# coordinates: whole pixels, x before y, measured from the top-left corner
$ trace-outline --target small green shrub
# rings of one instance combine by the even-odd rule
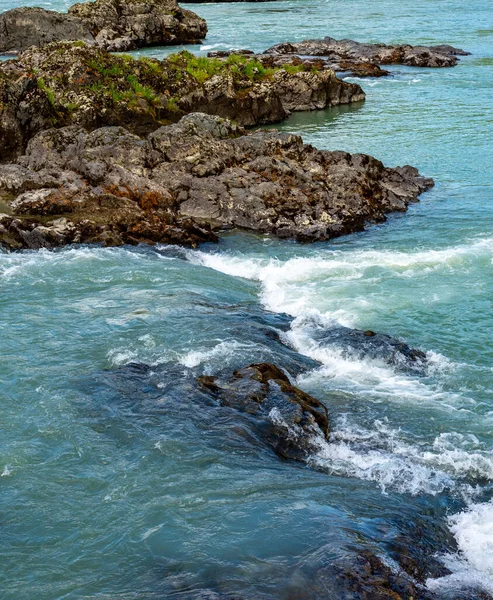
[[[302,65],[285,64],[281,67],[288,73],[293,74],[305,71],[305,67]]]
[[[38,78],[37,83],[38,89],[43,92],[48,100],[48,101],[52,107],[55,107],[55,100],[54,93],[46,84],[43,78],[41,77],[42,78]]]

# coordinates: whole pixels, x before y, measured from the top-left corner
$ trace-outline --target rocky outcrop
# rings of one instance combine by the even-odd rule
[[[318,400],[291,384],[285,373],[275,365],[267,363],[254,364],[234,372],[232,378],[226,380],[210,376],[201,376],[198,381],[208,392],[222,404],[254,416],[256,428],[264,439],[280,457],[287,459],[305,460],[319,448],[320,439],[328,439],[329,425],[327,408]]]
[[[397,45],[375,44],[367,44],[349,40],[336,40],[330,37],[326,37],[322,39],[307,40],[293,43],[289,42],[275,45],[266,50],[264,54],[317,56],[328,57],[332,62],[344,63],[348,66],[355,63],[363,63],[380,65],[399,64],[418,67],[451,67],[457,64],[459,56],[467,55],[468,53],[460,49],[448,45],[428,46],[412,46],[407,44]]]
[[[435,46],[390,45],[380,44],[364,44],[349,40],[340,41],[327,37],[320,40],[307,40],[295,43],[284,43],[278,44],[266,50],[261,54],[255,54],[250,50],[220,51],[210,51],[207,56],[225,58],[233,52],[253,57],[267,67],[279,67],[285,65],[301,65],[307,70],[314,68],[318,70],[329,69],[337,73],[361,77],[380,77],[390,75],[389,71],[381,68],[380,65],[399,64],[420,67],[448,67],[457,65],[459,55],[468,55],[468,52],[447,45]]]
[[[182,9],[175,0],[97,0],[75,5],[69,8],[68,14],[37,8],[16,8],[0,14],[0,53],[13,53],[22,51],[32,46],[41,47],[51,42],[67,40],[81,40],[111,51],[124,51],[152,45],[161,45],[197,43],[206,36],[207,28],[206,21],[190,11]]]
[[[176,124],[160,128],[144,140],[120,127],[101,128],[89,133],[79,125],[42,132],[30,141],[26,154],[14,164],[0,166],[0,193],[9,195],[10,215],[0,217],[0,243],[12,249],[48,247],[75,242],[100,242],[111,245],[144,242],[169,242],[195,245],[201,241],[214,239],[213,231],[235,227],[308,242],[328,239],[363,229],[366,222],[382,222],[389,211],[402,211],[434,182],[424,178],[413,167],[389,168],[370,156],[318,150],[303,143],[300,137],[273,131],[258,131],[248,134],[241,128],[222,118],[192,113]]]
[[[274,53],[255,54],[252,50],[242,49],[241,50],[221,51],[212,51],[208,52],[208,57],[221,58],[226,58],[232,54],[238,54],[254,58],[268,68],[277,68],[285,66],[288,68],[299,66],[305,68],[305,70],[320,70],[329,69],[337,73],[343,74],[347,76],[368,77],[380,77],[390,75],[389,71],[383,69],[376,63],[365,62],[354,60],[340,60],[336,58],[299,56],[293,53],[280,54]]]
[[[97,45],[105,49],[115,51],[124,51],[146,46],[197,43],[207,35],[207,26],[206,21],[191,11],[183,9],[177,4],[176,0],[97,0],[93,2],[76,4],[69,8],[69,15],[80,19],[88,28],[94,37]]]
[[[28,140],[40,130],[76,124],[92,129],[106,125],[122,125],[139,135],[144,135],[191,112],[199,111],[229,118],[245,126],[281,121],[293,110],[309,110],[364,100],[364,94],[359,86],[340,81],[332,71],[312,71],[301,67],[268,69],[254,59],[233,55],[226,60],[198,57],[186,52],[170,56],[162,61],[151,59],[136,60],[126,56],[113,55],[103,50],[80,43],[54,43],[41,49],[31,49],[20,55],[19,60],[0,64],[0,132],[3,142],[0,152],[0,160],[6,160],[23,150]]]
[[[94,43],[94,38],[89,29],[80,19],[66,14],[47,10],[37,7],[23,7],[9,10],[0,14],[0,53],[16,53],[32,46],[43,46],[52,42],[63,40],[80,40],[90,43]]]

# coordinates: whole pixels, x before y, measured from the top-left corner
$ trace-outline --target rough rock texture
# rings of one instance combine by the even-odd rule
[[[187,52],[170,56],[162,61],[151,59],[134,60],[130,57],[113,55],[103,50],[78,43],[64,43],[51,44],[42,49],[32,49],[21,54],[18,61],[8,61],[0,65],[0,135],[3,141],[0,151],[0,161],[9,159],[23,150],[28,140],[39,131],[55,126],[59,127],[76,123],[92,129],[106,125],[123,125],[139,135],[147,134],[163,125],[177,120],[185,113],[199,111],[226,117],[246,126],[283,120],[292,110],[309,110],[364,100],[364,94],[359,86],[340,81],[332,71],[305,71],[303,67],[266,69],[258,61],[235,55],[226,60],[199,58]]]
[[[0,53],[20,52],[32,46],[42,47],[50,42],[68,40],[80,40],[89,42],[107,50],[122,51],[153,45],[166,45],[184,43],[198,43],[206,36],[207,28],[206,21],[190,11],[182,9],[175,0],[97,0],[72,6],[67,14],[38,8],[16,8],[0,14]]]
[[[256,424],[264,438],[279,456],[287,459],[304,460],[319,448],[318,440],[328,438],[329,424],[327,409],[321,402],[292,385],[283,371],[276,366],[268,363],[261,363],[248,366],[233,373],[233,378],[225,381],[212,376],[201,376],[199,380],[203,387],[223,404],[253,415],[260,421]]]
[[[377,44],[365,44],[350,40],[336,40],[330,37],[321,39],[307,40],[294,43],[289,42],[278,44],[266,50],[264,54],[281,54],[286,55],[297,54],[309,56],[322,56],[329,57],[334,61],[342,61],[350,64],[355,62],[379,64],[401,64],[418,67],[451,67],[457,64],[459,55],[465,55],[469,53],[448,45],[430,46],[395,45]]]
[[[165,45],[187,43],[197,43],[207,35],[206,21],[191,11],[183,9],[177,4],[176,0],[97,0],[93,2],[75,4],[69,10],[69,15],[79,18],[89,29],[95,38],[96,44],[108,50],[123,51],[151,45]]]
[[[75,17],[37,7],[23,7],[9,10],[0,14],[0,53],[15,53],[33,46],[43,46],[54,41],[67,40],[82,40],[90,43],[94,42],[94,38],[89,29],[82,21]]]
[[[354,562],[338,575],[338,579],[348,593],[350,598],[357,598],[363,600],[432,600],[436,598],[435,594],[431,593],[424,585],[417,582],[402,571],[390,568],[377,556],[370,551],[362,551],[355,558]],[[320,572],[316,582],[322,592],[326,587],[324,583],[324,573]],[[330,570],[328,576],[332,576]]]
[[[254,58],[268,68],[280,67],[285,65],[292,66],[302,66],[307,70],[313,69],[318,70],[329,69],[337,73],[342,73],[349,76],[368,77],[380,77],[390,75],[390,72],[381,68],[378,64],[369,62],[364,62],[356,60],[343,60],[332,58],[299,56],[293,53],[281,54],[272,53],[256,54],[252,50],[242,49],[241,50],[221,51],[212,51],[208,52],[208,57],[221,58],[226,58],[232,54],[237,54]]]
[[[236,227],[303,241],[324,240],[363,229],[366,222],[382,222],[387,212],[406,210],[408,203],[417,201],[418,195],[433,185],[433,180],[422,178],[414,167],[388,168],[370,156],[318,150],[303,143],[300,137],[273,131],[258,131],[248,135],[240,128],[223,119],[197,113],[183,117],[179,123],[158,129],[144,140],[119,127],[102,128],[89,133],[77,126],[42,132],[32,139],[25,155],[15,164],[0,166],[0,194],[9,195],[11,214],[0,218],[0,243],[13,249],[47,247],[74,242],[101,242],[112,244],[164,241],[194,245],[202,240],[215,239],[212,230]]]

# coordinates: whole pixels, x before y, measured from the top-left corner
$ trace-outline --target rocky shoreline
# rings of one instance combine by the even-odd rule
[[[101,243],[112,245],[161,242],[196,246],[199,242],[217,240],[216,233],[224,229],[239,228],[305,242],[321,241],[364,229],[366,222],[384,222],[386,213],[406,210],[408,204],[433,185],[433,180],[422,177],[413,167],[389,168],[370,156],[318,150],[303,143],[300,137],[273,131],[258,131],[250,133],[222,118],[194,112],[173,125],[162,127],[143,139],[120,127],[107,127],[88,132],[78,125],[41,132],[29,142],[27,152],[14,163],[0,166],[0,192],[8,199],[9,213],[0,217],[0,245],[10,249],[53,247],[73,243]]]
[[[395,44],[391,45],[362,43],[347,39],[339,40],[329,37],[321,39],[306,40],[299,42],[288,42],[277,44],[265,50],[264,54],[287,55],[295,55],[327,57],[336,62],[357,62],[384,65],[397,64],[416,67],[429,67],[433,68],[454,67],[458,62],[458,56],[465,56],[469,53],[461,49],[448,45],[427,46],[421,45],[414,46],[407,44]]]
[[[330,70],[306,69],[302,66],[287,65],[268,69],[254,59],[233,54],[226,60],[193,56],[187,52],[172,55],[161,61],[116,55],[81,42],[61,42],[50,44],[41,49],[33,48],[21,54],[18,59],[0,63],[0,135],[4,142],[0,150],[0,163],[18,155],[33,136],[45,129],[77,124],[89,129],[110,125],[124,126],[137,135],[145,135],[166,124],[177,121],[186,113],[203,112],[231,119],[240,125],[250,126],[281,121],[293,111],[321,109],[330,106],[363,101],[365,96],[360,86],[342,81]]]
[[[337,73],[360,77],[375,77],[390,76],[390,71],[383,69],[380,65],[399,65],[434,68],[452,67],[458,64],[458,56],[465,56],[470,54],[465,51],[448,45],[432,46],[414,46],[407,44],[397,45],[375,44],[365,44],[350,40],[336,40],[329,37],[319,40],[307,40],[294,43],[288,42],[277,44],[265,50],[259,54],[247,49],[228,51],[210,51],[207,56],[223,58],[228,57],[231,53],[236,53],[256,59],[267,67],[277,67],[287,64],[301,65],[306,68],[329,69]]]
[[[376,78],[390,74],[380,66],[392,64],[421,67],[454,67],[465,52],[451,46],[424,46],[368,44],[330,38],[278,44],[257,55],[250,51],[212,52],[205,59],[183,51],[161,61],[109,54],[151,45],[199,43],[208,31],[204,20],[170,0],[100,0],[72,6],[66,15],[38,8],[17,8],[0,15],[0,52],[20,53],[17,60],[0,64],[0,251],[34,250],[83,243],[110,246],[165,243],[193,247],[205,242],[217,242],[221,231],[239,229],[302,242],[325,241],[364,229],[367,224],[384,222],[388,213],[404,211],[435,183],[410,166],[388,168],[372,156],[319,150],[303,142],[299,136],[271,131],[248,131],[243,128],[282,121],[293,111],[305,111],[364,101],[365,95],[360,86],[337,78],[335,71]],[[330,407],[298,388],[283,365],[260,362],[212,375],[197,375],[181,368],[169,379],[185,399],[195,395],[203,402],[231,409],[248,421],[248,433],[257,442],[265,444],[281,459],[306,463],[322,444],[330,443]],[[434,557],[437,547],[425,557],[404,545],[394,548],[396,566],[391,567],[372,551],[361,550],[355,563],[334,562],[317,573],[305,598],[328,597],[329,590],[371,600],[417,598],[431,600],[436,596],[426,589],[426,577],[447,573]],[[339,327],[319,332],[320,347],[335,345],[351,356],[377,358],[399,370],[419,375],[426,373],[427,355],[385,334]],[[150,370],[146,365],[129,364],[124,375],[146,378]],[[441,531],[439,549],[454,542]]]

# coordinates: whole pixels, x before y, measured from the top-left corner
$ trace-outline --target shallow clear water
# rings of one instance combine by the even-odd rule
[[[429,585],[444,597],[457,598],[457,589],[475,585],[493,591],[493,352],[490,339],[493,322],[493,181],[491,151],[493,139],[493,8],[488,0],[430,2],[298,1],[276,3],[189,5],[208,20],[210,33],[201,49],[241,47],[262,50],[277,42],[329,35],[364,41],[450,43],[473,52],[454,69],[438,70],[395,68],[393,78],[361,81],[368,100],[359,106],[294,115],[281,126],[319,147],[369,153],[392,165],[409,163],[435,178],[437,186],[406,214],[391,217],[385,224],[331,243],[305,246],[246,234],[228,234],[218,245],[199,250],[68,248],[61,251],[0,255],[0,379],[2,386],[0,456],[0,583],[3,599],[104,598],[194,598],[215,592],[250,598],[296,598],[311,585],[315,572],[350,558],[355,549],[369,548],[390,559],[398,539],[441,557],[453,574],[429,579]],[[267,448],[247,437],[241,417],[228,409],[204,405],[186,393],[186,381],[174,388],[184,373],[210,373],[262,360],[275,361],[298,374],[298,385],[327,402],[333,426],[332,441],[313,457],[311,466],[282,462]],[[432,366],[424,376],[413,375],[377,361],[356,359],[318,345],[316,332],[334,323],[389,333],[428,353]],[[153,364],[155,385],[124,370],[128,362]],[[291,352],[264,334],[272,328],[281,330]],[[144,52],[162,55],[169,50],[148,49]],[[321,362],[317,368],[304,356]],[[64,3],[43,4],[61,9]]]

